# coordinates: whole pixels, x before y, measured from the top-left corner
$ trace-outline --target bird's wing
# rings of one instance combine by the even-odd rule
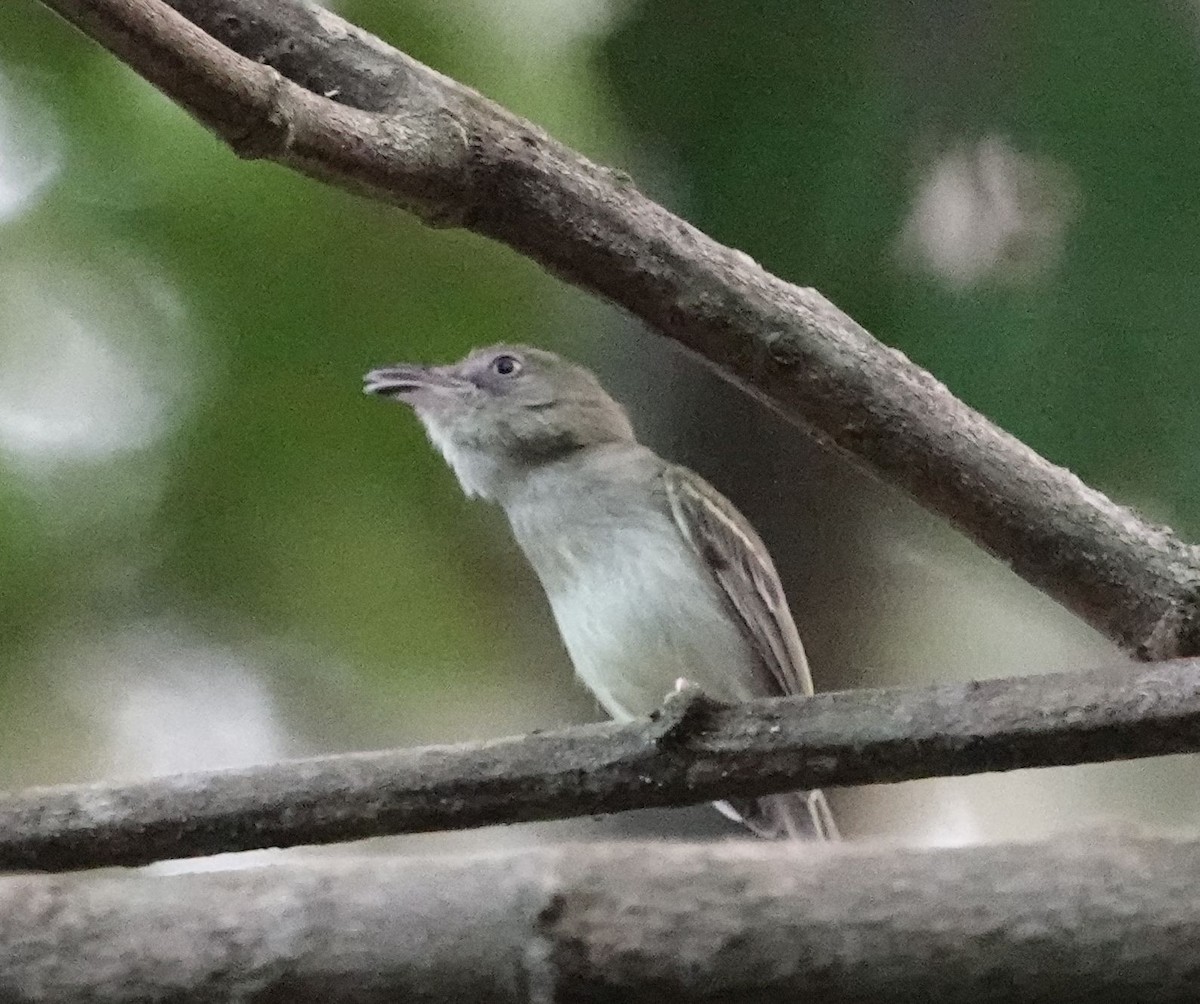
[[[710,571],[756,652],[762,696],[812,694],[813,688],[808,664],[774,564],[760,538],[734,505],[686,468],[670,465],[662,472],[671,511],[681,532]],[[774,794],[754,799],[729,799],[715,804],[723,813],[744,823],[758,835],[770,838],[789,836],[805,839],[838,840],[837,825],[821,791]]]
[[[662,475],[671,511],[681,531],[713,575],[757,653],[762,667],[763,696],[813,693],[809,667],[777,573],[768,552],[753,528],[731,503],[689,469],[669,464]]]

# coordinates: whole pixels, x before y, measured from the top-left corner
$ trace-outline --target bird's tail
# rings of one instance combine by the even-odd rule
[[[840,839],[839,831],[825,796],[820,790],[783,793],[765,796],[755,799],[734,799],[714,803],[715,807],[729,818],[742,823],[758,836],[768,839],[794,838],[792,839],[834,841]]]

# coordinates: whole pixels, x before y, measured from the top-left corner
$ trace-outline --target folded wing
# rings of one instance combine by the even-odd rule
[[[757,655],[758,690],[761,696],[810,695],[813,691],[810,670],[776,570],[768,552],[756,532],[732,504],[691,471],[674,465],[667,467],[662,475],[672,514],[681,532],[708,568]],[[821,792],[795,792],[717,804],[722,811],[739,819],[757,833],[767,837],[792,836],[835,839],[838,831]]]

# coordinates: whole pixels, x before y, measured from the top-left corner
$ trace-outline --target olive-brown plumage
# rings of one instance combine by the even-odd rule
[[[590,372],[547,351],[520,346],[493,346],[450,366],[395,365],[368,373],[364,390],[409,403],[469,494],[495,501],[505,509],[515,536],[542,583],[578,676],[613,717],[622,721],[654,711],[682,677],[719,700],[740,701],[761,697],[812,693],[811,677],[800,639],[769,553],[749,523],[728,500],[692,471],[666,461],[637,442],[626,414]],[[836,837],[836,827],[820,792],[800,792],[718,802],[718,807],[763,836]]]

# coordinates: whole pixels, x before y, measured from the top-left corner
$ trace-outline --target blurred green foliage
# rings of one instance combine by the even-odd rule
[[[389,360],[451,358],[484,340],[553,341],[569,296],[545,273],[503,248],[463,234],[428,231],[403,214],[318,185],[270,165],[241,163],[163,98],[32,0],[19,0],[0,11],[0,73],[52,115],[65,138],[62,171],[46,199],[4,228],[4,259],[36,267],[53,287],[73,268],[101,272],[102,295],[116,301],[145,294],[125,284],[119,263],[129,258],[154,274],[181,302],[187,363],[169,377],[184,384],[178,423],[155,445],[100,462],[57,463],[52,498],[30,499],[11,471],[0,494],[3,507],[0,682],[15,707],[18,682],[40,682],[39,655],[64,641],[132,621],[181,613],[201,634],[222,640],[299,635],[323,657],[378,677],[375,687],[426,690],[438,701],[481,700],[507,683],[486,670],[547,646],[547,621],[528,629],[518,615],[534,588],[490,517],[471,510],[410,416],[360,397],[360,374]],[[593,74],[577,55],[565,54],[556,67],[519,66],[473,22],[470,10],[447,11],[438,5],[360,3],[346,10],[449,73],[462,73],[603,156],[611,125],[594,97]],[[95,508],[117,499],[106,516],[65,528],[55,504],[65,491],[93,492]],[[159,498],[151,514],[119,503],[138,478],[154,481]],[[151,326],[125,333],[138,356],[150,352],[162,333]],[[555,88],[544,87],[541,72],[553,72]],[[17,338],[10,315],[4,338]]]
[[[903,349],[973,405],[1052,459],[1196,532],[1200,529],[1200,396],[1193,390],[1200,367],[1200,190],[1194,175],[1200,156],[1200,68],[1194,11],[1165,4],[1104,9],[1074,0],[1052,3],[867,4],[770,2],[746,6],[710,0],[657,0],[639,5],[603,47],[626,122],[674,157],[687,184],[686,212],[695,223],[791,280],[817,287],[880,338]],[[920,174],[934,154],[990,136],[1002,136],[1017,149],[1060,166],[1073,204],[1063,252],[1046,270],[1014,284],[987,279],[963,289],[903,268],[894,250]]]

